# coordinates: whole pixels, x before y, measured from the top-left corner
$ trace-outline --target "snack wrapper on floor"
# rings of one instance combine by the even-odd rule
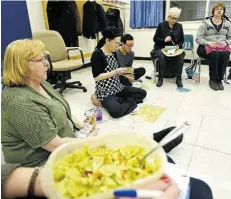
[[[78,138],[85,138],[89,136],[92,131],[96,128],[96,118],[92,110],[93,109],[86,111],[84,114],[84,124],[83,128],[79,131],[76,132]]]

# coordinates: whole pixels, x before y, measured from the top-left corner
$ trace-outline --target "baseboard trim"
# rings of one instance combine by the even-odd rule
[[[73,60],[80,60],[81,59],[81,55],[77,55],[75,56],[71,56],[70,59]],[[92,53],[87,53],[83,54],[84,58],[88,58],[92,56]]]
[[[138,60],[143,60],[147,61],[151,60],[151,57],[136,57],[133,59]],[[208,65],[208,61],[206,60],[201,60],[201,64],[204,65]],[[191,63],[191,60],[187,59],[184,59],[184,63]],[[231,61],[229,61],[228,66],[229,67],[231,67]],[[195,60],[194,60],[195,62],[197,61]]]

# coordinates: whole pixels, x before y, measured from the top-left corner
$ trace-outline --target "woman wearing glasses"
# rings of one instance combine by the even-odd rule
[[[2,130],[1,134],[2,148],[6,164],[7,163],[18,163],[24,166],[28,167],[43,166],[51,152],[61,145],[65,143],[76,139],[76,130],[82,127],[81,125],[77,125],[72,119],[69,105],[65,99],[57,92],[52,88],[50,84],[46,82],[48,68],[49,64],[45,57],[44,50],[44,45],[41,41],[25,39],[26,40],[18,40],[13,42],[7,47],[4,58],[4,73],[3,71],[4,84],[8,86],[3,90],[1,106],[2,110]]]
[[[118,118],[128,114],[132,112],[136,108],[138,103],[142,103],[144,98],[146,97],[146,91],[142,89],[123,85],[120,81],[119,76],[130,73],[130,71],[126,68],[119,68],[118,64],[118,60],[116,52],[120,43],[119,31],[116,27],[112,26],[106,28],[102,33],[103,36],[101,40],[99,40],[98,44],[91,58],[91,63],[93,76],[95,80],[96,86],[95,97],[93,94],[93,103],[99,100],[104,108],[106,109],[113,118]]]
[[[154,47],[155,53],[154,58],[158,57],[159,59],[159,78],[156,86],[160,88],[163,84],[163,79],[165,75],[166,69],[167,66],[169,61],[171,61],[171,67],[174,67],[174,71],[173,71],[176,76],[176,83],[178,87],[183,87],[183,85],[181,79],[183,64],[184,64],[183,59],[185,54],[183,53],[177,56],[172,57],[169,59],[162,51],[162,49],[166,46],[173,46],[173,45],[177,46],[177,50],[179,48],[183,48],[184,39],[184,35],[182,25],[178,23],[177,22],[178,19],[181,13],[181,9],[180,9],[176,7],[172,7],[169,11],[168,16],[166,21],[160,23],[157,28],[156,32],[153,39],[155,43]]]

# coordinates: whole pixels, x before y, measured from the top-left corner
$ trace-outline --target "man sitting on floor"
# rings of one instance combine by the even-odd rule
[[[134,59],[134,51],[133,53],[132,48],[134,45],[134,41],[133,37],[129,34],[126,34],[121,37],[121,45],[116,52],[117,54],[119,65],[119,67],[132,67]],[[137,68],[134,68],[134,71],[133,76],[129,75],[126,75],[120,76],[120,80],[124,85],[131,86],[134,81],[138,80],[141,82],[139,79],[141,77],[145,74],[146,71],[145,68],[141,67]]]

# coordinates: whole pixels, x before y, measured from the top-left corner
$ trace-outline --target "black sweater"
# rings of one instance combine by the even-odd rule
[[[177,45],[181,48],[183,48],[184,39],[184,35],[182,25],[178,23],[175,23],[172,29],[171,27],[170,29],[169,25],[170,24],[166,21],[160,23],[159,24],[155,33],[153,40],[155,43],[154,47],[155,49],[155,50],[164,48],[166,46]],[[174,44],[171,42],[165,42],[165,38],[168,36],[171,36],[173,41],[176,44]]]
[[[104,73],[104,70],[107,66],[108,65],[105,54],[104,53],[100,48],[96,48],[92,55],[91,59],[92,73],[94,78],[98,76],[102,73]],[[116,52],[111,53],[113,54],[117,61],[118,61],[118,58]]]

